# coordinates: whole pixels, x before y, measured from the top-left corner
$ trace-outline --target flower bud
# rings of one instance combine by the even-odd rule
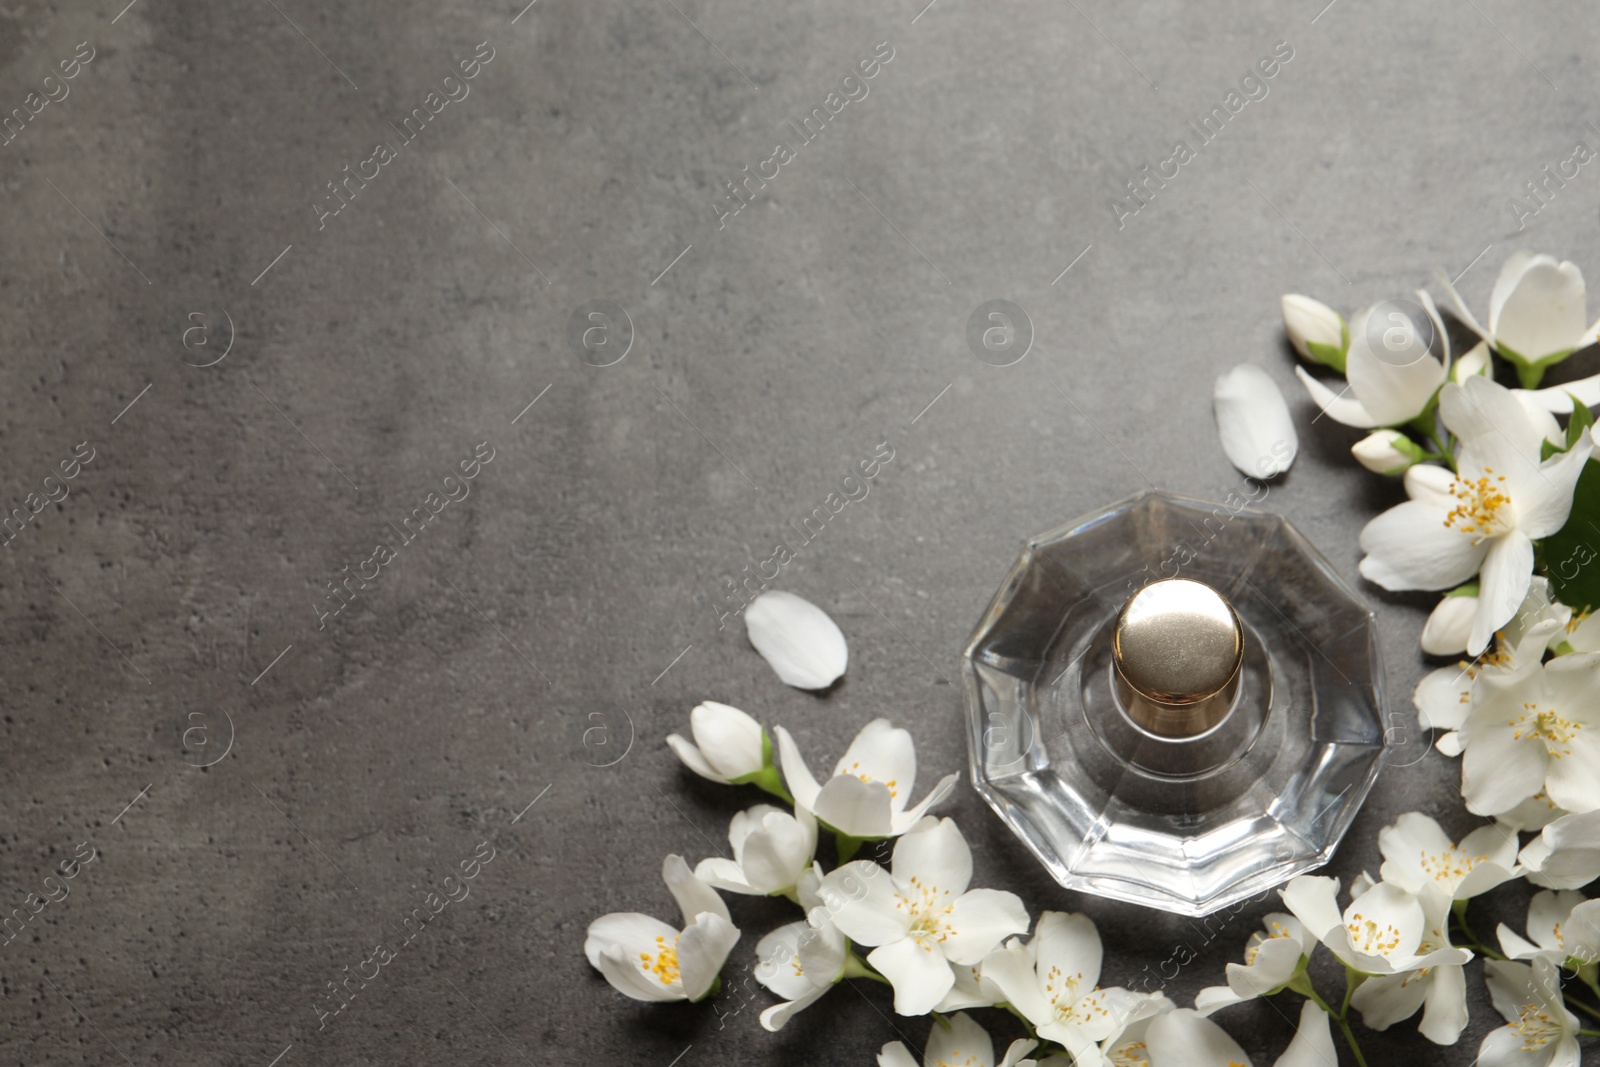
[[[1300,294],[1287,294],[1280,299],[1286,334],[1296,351],[1308,361],[1325,364],[1343,373],[1348,340],[1344,320],[1335,310],[1320,302]]]
[[[712,781],[731,783],[761,773],[769,763],[770,745],[760,724],[745,712],[731,706],[706,700],[691,711],[690,721],[694,744],[675,734],[667,738],[668,744],[690,770]]]
[[[1479,600],[1475,595],[1453,594],[1445,596],[1430,614],[1421,634],[1421,647],[1426,654],[1443,656],[1460,655],[1465,653]]]
[[[1362,466],[1373,472],[1386,475],[1399,475],[1413,465],[1423,460],[1425,454],[1421,447],[1404,434],[1392,429],[1382,429],[1373,432],[1351,447],[1351,452]]]

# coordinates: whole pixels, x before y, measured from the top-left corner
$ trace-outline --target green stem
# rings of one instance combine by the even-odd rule
[[[1457,930],[1464,940],[1467,947],[1488,958],[1498,960],[1507,959],[1502,953],[1482,943],[1469,925],[1466,918],[1468,900],[1460,900],[1452,904],[1451,912],[1456,924]]]
[[[866,839],[851,836],[841,832],[836,832],[835,836],[837,856],[837,862],[841,865],[851,860],[856,854]]]
[[[1430,438],[1438,452],[1440,459],[1454,472],[1457,468],[1456,461],[1450,447],[1445,441],[1436,425],[1430,427]]]
[[[1570,994],[1565,994],[1566,1003],[1570,1007],[1575,1008],[1584,1013],[1599,1020],[1600,1018],[1600,1011],[1582,1002],[1577,1000]]]
[[[1581,1036],[1596,1037],[1600,1037],[1600,1031],[1584,1029],[1581,1029],[1577,1031]]]
[[[1350,997],[1355,997],[1355,992],[1366,980],[1366,976],[1358,971],[1353,971],[1349,968],[1344,968],[1344,1002],[1339,1007],[1338,1019],[1346,1019],[1350,1013]]]
[[[1032,1022],[1009,1002],[1001,1002],[995,1006],[1001,1008],[1012,1014],[1023,1026],[1030,1037],[1037,1038],[1037,1032]]]
[[[749,775],[733,780],[733,784],[751,784],[791,805],[795,804],[794,799],[785,786],[778,768],[770,762],[769,756],[769,762],[760,770]]]
[[[1424,459],[1436,459],[1442,462],[1452,470],[1456,471],[1456,462],[1444,433],[1439,426],[1436,407],[1430,405],[1428,409],[1406,424],[1433,444],[1435,451],[1425,455]]]
[[[1369,1067],[1362,1051],[1347,1020],[1341,1017],[1336,1017],[1336,1021],[1359,1067]]]
[[[1301,992],[1327,1014],[1331,1017],[1337,1020],[1340,1016],[1308,985],[1304,988],[1296,989],[1295,991]],[[1292,983],[1288,988],[1295,989]]]
[[[1305,971],[1301,970],[1284,988],[1300,993],[1326,1013],[1339,1027],[1347,1044],[1360,1067],[1369,1067],[1347,1018],[1349,1004],[1355,990],[1367,976],[1346,967],[1346,992],[1341,1010],[1337,1012],[1317,993]]]
[[[852,950],[847,952],[845,963],[840,978],[865,978],[885,984],[891,984],[888,979],[875,970]]]

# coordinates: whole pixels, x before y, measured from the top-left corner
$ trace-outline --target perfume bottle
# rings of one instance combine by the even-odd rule
[[[1285,519],[1262,511],[1150,491],[1030,540],[987,609],[963,653],[972,777],[977,790],[1063,886],[1192,916],[1207,915],[1320,866],[1329,859],[1376,779],[1385,748],[1382,672],[1371,609]]]

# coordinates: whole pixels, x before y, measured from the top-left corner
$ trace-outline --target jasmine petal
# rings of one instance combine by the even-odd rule
[[[1270,478],[1288,469],[1297,451],[1297,434],[1281,391],[1261,367],[1244,363],[1221,375],[1215,383],[1213,397],[1214,413],[1223,450],[1230,462],[1243,473],[1257,478]]]
[[[845,673],[848,663],[848,649],[844,636],[832,619],[820,608],[796,594],[776,590],[761,594],[749,605],[744,614],[749,640],[784,683],[805,690],[824,690]]]

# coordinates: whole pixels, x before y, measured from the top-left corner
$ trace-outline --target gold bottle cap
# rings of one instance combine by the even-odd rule
[[[1226,716],[1234,700],[1243,656],[1243,629],[1235,610],[1218,591],[1199,581],[1177,578],[1152,582],[1130,597],[1118,615],[1113,638],[1113,660],[1125,709],[1136,723],[1149,732],[1168,738],[1186,738],[1207,732]]]

